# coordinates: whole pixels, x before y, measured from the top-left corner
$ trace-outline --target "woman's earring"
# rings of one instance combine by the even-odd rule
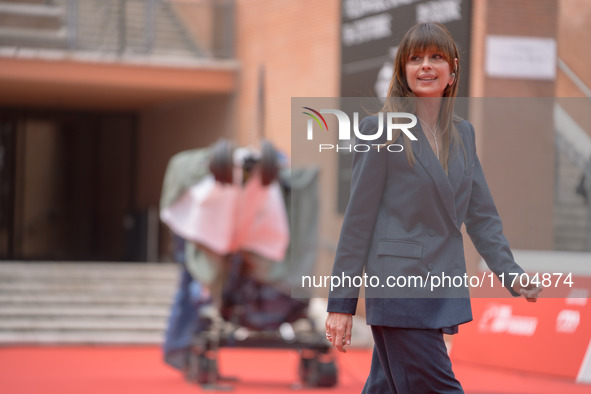
[[[456,74],[454,73],[456,72],[452,72],[450,75],[451,79],[452,78],[450,82],[449,83],[450,86],[454,83]]]

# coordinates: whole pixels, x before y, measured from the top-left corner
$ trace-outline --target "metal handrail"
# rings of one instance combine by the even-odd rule
[[[569,78],[583,93],[586,97],[591,98],[591,90],[576,74],[562,59],[558,58],[558,68],[566,74]]]

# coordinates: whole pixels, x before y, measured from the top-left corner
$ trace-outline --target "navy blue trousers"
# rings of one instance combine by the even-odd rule
[[[379,326],[371,326],[375,344],[372,357],[371,370],[362,393],[367,394],[386,394],[390,393],[403,394],[450,393],[464,393],[461,385],[454,375],[441,330],[435,329],[409,329]]]

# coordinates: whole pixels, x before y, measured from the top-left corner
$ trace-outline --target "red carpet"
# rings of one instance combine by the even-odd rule
[[[172,393],[177,394],[203,392],[200,387],[186,382],[179,373],[162,363],[160,350],[156,347],[0,347],[0,394],[153,394]],[[286,393],[293,392],[292,384],[297,382],[297,369],[298,357],[296,352],[283,350],[254,350],[226,349],[220,353],[220,369],[223,374],[239,377],[240,382],[234,384],[234,393]],[[488,393],[536,394],[579,393],[591,393],[591,385],[582,385],[550,378],[455,363],[454,368],[467,393],[481,394]],[[371,354],[369,350],[352,350],[338,358],[339,370],[339,385],[334,389],[310,389],[300,390],[311,394],[332,392],[345,393],[360,393],[369,369]]]

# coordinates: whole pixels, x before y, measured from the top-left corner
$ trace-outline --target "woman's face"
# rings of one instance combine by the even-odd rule
[[[405,70],[408,85],[413,92],[419,97],[442,97],[444,89],[453,82],[453,78],[451,74],[450,66],[443,53],[434,48],[430,48],[420,52],[412,52],[406,61]]]

